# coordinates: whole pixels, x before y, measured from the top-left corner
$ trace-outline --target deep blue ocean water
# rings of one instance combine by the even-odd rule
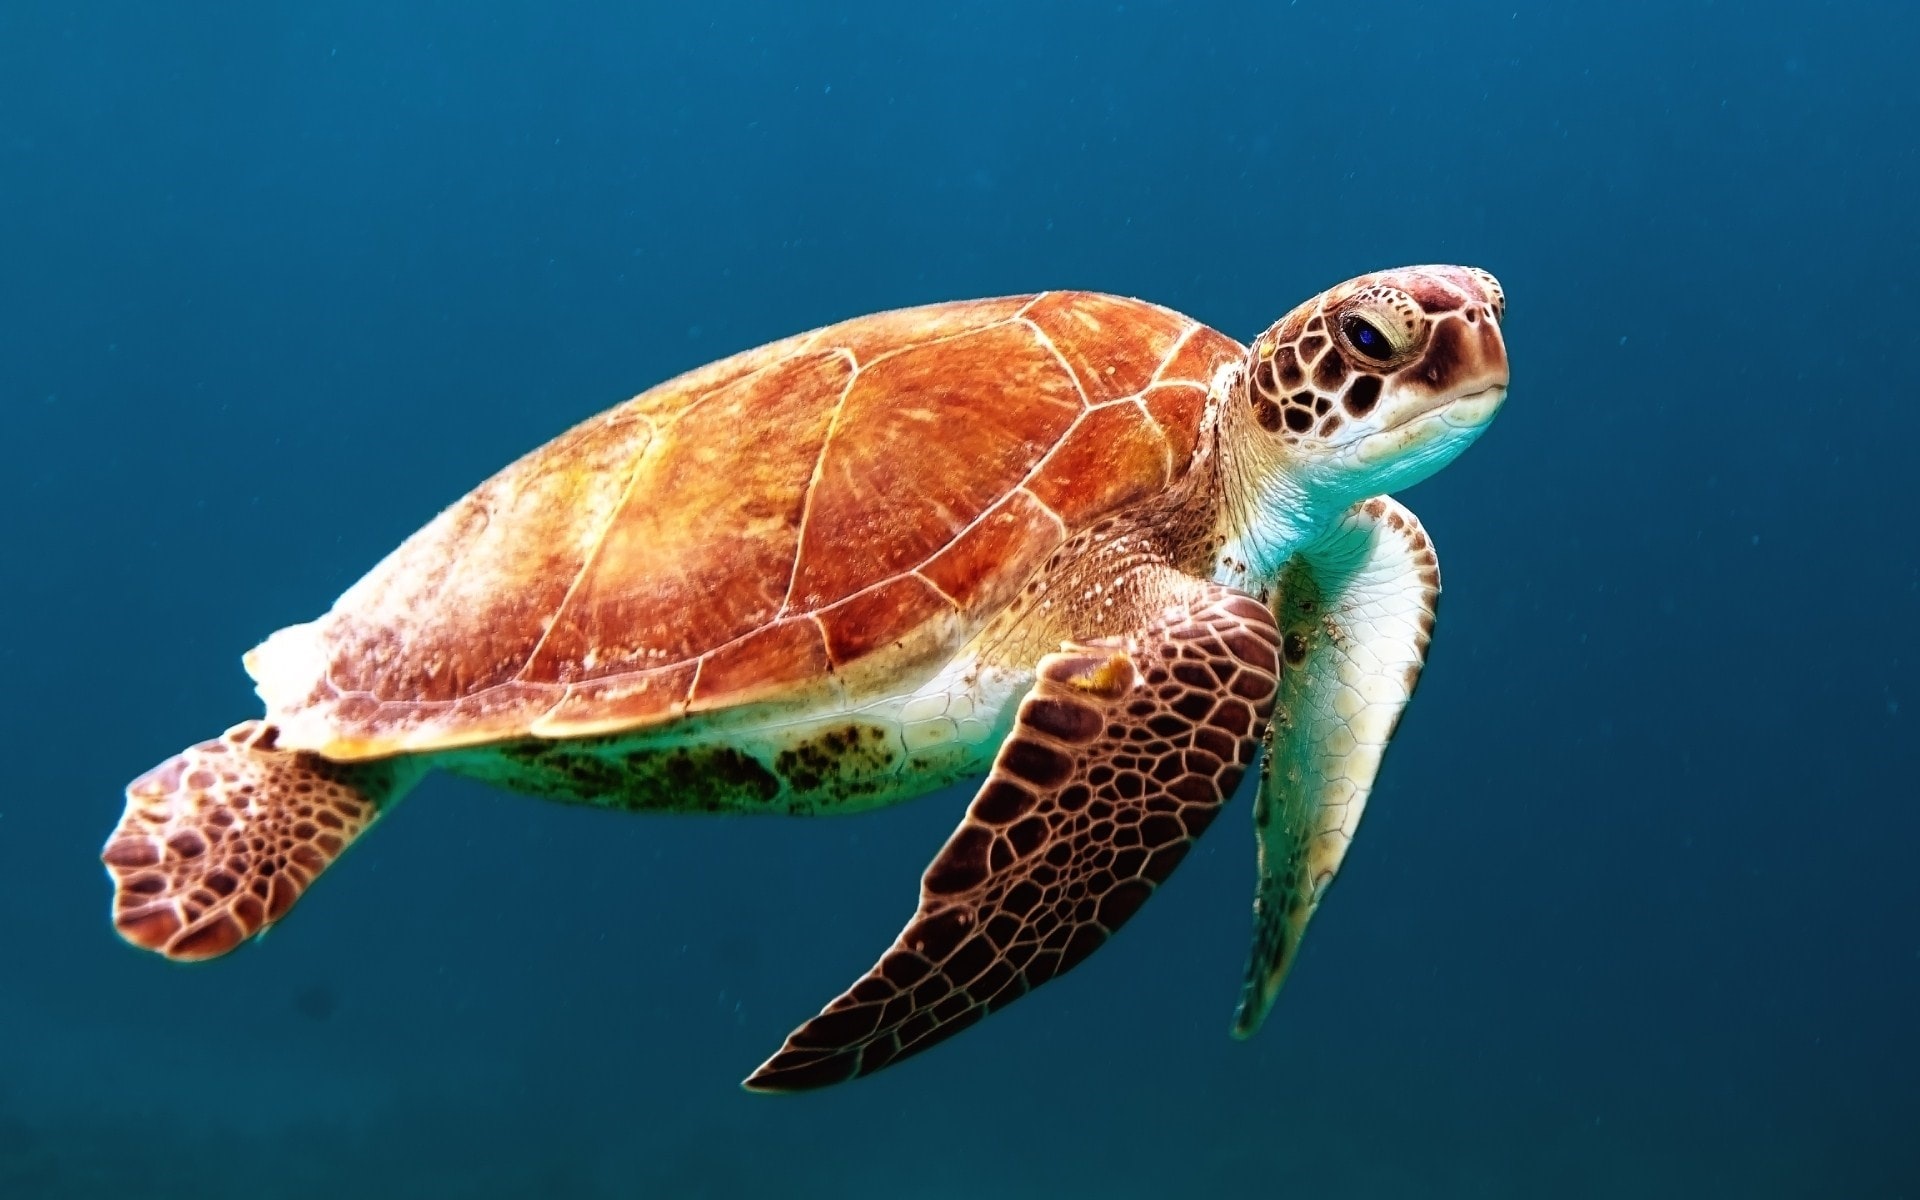
[[[1920,1196],[1919,539],[1913,508],[1920,420],[1920,97],[1910,83],[1920,9],[1838,2],[899,4],[65,4],[0,5],[0,702],[8,764],[0,829],[0,1196],[695,1196]],[[736,1082],[874,958],[911,910],[915,880],[966,804],[964,789],[840,820],[642,818],[548,805],[436,777],[353,851],[270,938],[216,964],[174,969],[117,941],[96,856],[133,774],[257,709],[237,655],[275,627],[314,616],[394,543],[495,468],[571,423],[684,368],[828,320],[908,303],[1072,285],[1146,296],[1249,339],[1295,302],[1353,273],[1423,260],[1485,265],[1507,285],[1514,392],[1495,429],[1457,464],[1407,495],[1441,546],[1448,590],[1433,656],[1352,856],[1263,1035],[1246,1045],[1226,1037],[1249,927],[1254,852],[1243,795],[1131,927],[1081,968],[928,1055],[851,1086],[796,1098],[749,1096]]]

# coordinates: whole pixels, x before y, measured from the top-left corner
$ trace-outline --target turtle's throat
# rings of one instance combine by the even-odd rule
[[[1236,465],[1229,457],[1223,476],[1228,485],[1221,515],[1219,567],[1232,571],[1235,578],[1223,578],[1216,569],[1217,580],[1256,591],[1276,580],[1285,563],[1304,546],[1311,544],[1345,504],[1328,502],[1294,472],[1243,461]]]
[[[1347,508],[1364,496],[1364,480],[1333,470],[1325,470],[1309,456],[1292,453],[1288,445],[1256,426],[1247,405],[1229,400],[1220,407],[1218,457],[1222,496],[1216,533],[1221,548],[1215,557],[1214,580],[1257,593],[1271,589],[1287,561],[1324,534]]]

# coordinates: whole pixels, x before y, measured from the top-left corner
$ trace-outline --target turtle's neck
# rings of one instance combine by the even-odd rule
[[[1358,496],[1345,495],[1317,480],[1285,442],[1256,426],[1244,395],[1244,367],[1238,364],[1214,388],[1220,397],[1213,456],[1221,500],[1216,535],[1219,546],[1212,568],[1213,579],[1257,594],[1268,591],[1289,559],[1319,538]]]

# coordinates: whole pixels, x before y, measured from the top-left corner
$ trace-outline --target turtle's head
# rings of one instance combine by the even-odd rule
[[[1457,266],[1420,266],[1374,273],[1343,283],[1290,312],[1254,342],[1222,425],[1242,511],[1239,531],[1267,544],[1257,556],[1272,568],[1355,500],[1415,484],[1448,463],[1481,434],[1506,398],[1508,367],[1502,332],[1505,294],[1491,273]]]

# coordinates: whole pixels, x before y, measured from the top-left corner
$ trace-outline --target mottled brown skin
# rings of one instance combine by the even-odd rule
[[[1395,278],[1393,287],[1362,281],[1328,291],[1315,306],[1303,306],[1278,322],[1254,342],[1247,400],[1258,426],[1289,441],[1337,439],[1347,421],[1367,416],[1379,401],[1385,382],[1396,376],[1442,393],[1464,371],[1505,363],[1505,349],[1497,323],[1504,315],[1504,293],[1487,273],[1458,268],[1459,278],[1447,287],[1435,269],[1427,277]],[[1378,356],[1356,343],[1342,324],[1344,314],[1361,311],[1392,343]]]
[[[277,747],[272,726],[250,720],[171,759],[128,785],[128,809],[101,857],[117,878],[114,924],[127,940],[184,962],[212,958],[228,952],[284,915],[311,884],[379,814],[369,796],[390,788],[394,772],[408,768],[393,761],[343,764]]]
[[[281,724],[289,742],[341,760],[515,738],[589,735],[763,701],[816,705],[830,694],[869,695],[934,667],[1010,601],[1054,552],[1095,521],[1178,487],[1199,459],[1202,412],[1216,372],[1245,355],[1238,343],[1187,318],[1139,301],[1067,291],[867,316],[738,356],[660,386],[574,429],[501,472],[401,546],[317,624],[292,631],[315,645],[325,673],[305,679],[282,672],[271,641],[251,664],[273,708],[299,715]]]
[[[922,877],[920,909],[870,973],[790,1036],[784,1047],[745,1082],[754,1091],[792,1091],[826,1086],[873,1072],[936,1044],[1082,961],[1123,925],[1170,874],[1236,788],[1265,736],[1279,672],[1278,635],[1267,607],[1234,590],[1161,571],[1156,582],[1185,599],[1138,635],[1071,646],[1042,660],[1037,681],[965,819]]]

